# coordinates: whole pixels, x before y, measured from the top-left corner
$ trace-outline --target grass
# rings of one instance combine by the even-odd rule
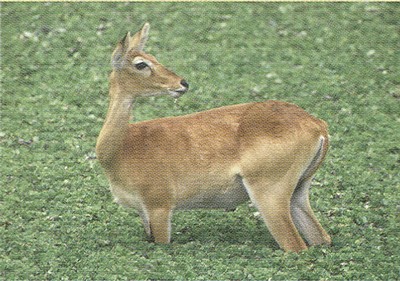
[[[208,279],[323,279],[328,280],[349,279],[394,280],[400,277],[400,194],[399,156],[400,152],[400,62],[399,3],[6,3],[1,4],[1,102],[0,153],[1,157],[0,222],[0,279],[10,280],[21,279],[97,279]],[[142,120],[190,113],[224,105],[269,99],[278,99],[295,103],[329,123],[332,145],[325,163],[317,174],[312,191],[312,205],[325,228],[333,237],[332,247],[315,247],[298,255],[279,250],[263,223],[252,214],[255,210],[245,204],[232,213],[217,211],[176,212],[173,221],[173,244],[157,245],[146,242],[141,222],[133,210],[124,209],[113,203],[106,179],[94,157],[94,146],[107,109],[109,59],[116,42],[129,30],[137,31],[146,20],[152,25],[147,51],[188,80],[192,89],[175,104],[168,96],[137,101],[136,120]]]

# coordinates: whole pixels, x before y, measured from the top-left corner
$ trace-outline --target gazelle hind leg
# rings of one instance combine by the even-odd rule
[[[271,186],[246,181],[246,179],[243,179],[243,183],[252,201],[259,211],[270,232],[281,248],[286,251],[291,251],[298,252],[307,249],[307,247],[297,230],[291,218],[290,205],[290,193],[289,195],[277,192],[277,190],[291,190],[287,183],[281,182]]]
[[[294,222],[297,228],[306,240],[309,245],[328,244],[331,244],[331,239],[327,232],[323,228],[315,216],[313,211],[311,208],[309,200],[309,190],[311,183],[311,178],[299,183],[294,192],[291,199],[291,214]]]
[[[328,143],[327,139],[321,137],[319,147],[313,159],[300,178],[295,190],[294,191],[291,200],[291,213],[296,226],[300,232],[310,245],[327,244],[331,244],[331,238],[323,228],[314,214],[311,208],[309,200],[309,191],[312,179],[312,174],[316,171],[324,157]]]

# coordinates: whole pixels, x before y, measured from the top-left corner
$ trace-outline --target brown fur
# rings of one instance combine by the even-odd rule
[[[110,104],[107,116],[96,146],[97,156],[110,182],[112,192],[118,202],[126,206],[137,208],[143,220],[147,233],[157,242],[166,243],[170,242],[170,222],[173,209],[208,208],[224,208],[231,209],[250,198],[259,210],[269,230],[280,246],[287,251],[299,251],[308,248],[299,234],[299,230],[310,245],[330,243],[330,238],[312,212],[308,199],[308,190],[312,176],[320,165],[328,149],[328,135],[326,123],[310,115],[296,105],[275,101],[228,106],[189,115],[128,124],[135,97],[143,95],[160,94],[178,95],[188,89],[181,78],[158,63],[155,58],[142,51],[150,27],[146,25],[132,37],[128,34],[118,45],[113,54],[114,69],[110,77]],[[149,64],[149,69],[137,70],[135,65],[143,61]]]

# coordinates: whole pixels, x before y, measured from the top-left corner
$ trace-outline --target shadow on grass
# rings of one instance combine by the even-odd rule
[[[279,247],[260,218],[253,215],[254,209],[243,205],[236,210],[232,212],[220,210],[205,210],[175,211],[172,220],[171,241],[173,246],[186,246],[193,243],[197,245],[210,246],[219,244],[228,246],[237,245],[243,245],[259,247],[260,246],[269,248],[276,251]],[[158,246],[149,240],[144,230],[141,220],[135,211],[128,211],[122,217],[118,216],[112,221],[108,230],[98,236],[98,241],[105,240],[104,245],[97,245],[101,247],[112,248],[118,246],[126,248],[147,249]]]
[[[254,217],[252,212],[241,210],[229,212],[218,210],[201,211],[180,212],[176,212],[173,219],[172,242],[179,244],[185,244],[195,241],[204,244],[211,243],[238,244],[242,245],[245,244],[264,245],[273,248],[278,248],[278,246],[261,219]]]

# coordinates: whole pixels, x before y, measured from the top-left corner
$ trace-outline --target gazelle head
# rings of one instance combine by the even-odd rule
[[[155,57],[145,53],[143,50],[148,37],[149,29],[149,24],[145,23],[141,30],[136,33],[135,35],[131,36],[129,31],[126,35],[118,44],[112,55],[112,61],[113,71],[111,75],[111,85],[118,85],[120,91],[132,97],[143,96],[151,96],[168,94],[175,98],[179,97],[187,91],[189,86],[187,82],[179,76],[169,70],[157,61]]]

